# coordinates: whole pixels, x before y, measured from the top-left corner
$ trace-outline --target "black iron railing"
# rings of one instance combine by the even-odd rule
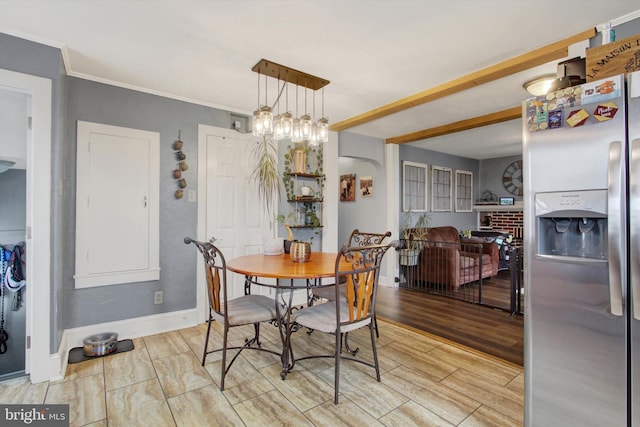
[[[522,314],[524,311],[524,300],[523,261],[523,252],[521,247],[514,247],[509,251],[511,279],[511,287],[510,312],[512,316],[515,314]]]
[[[492,265],[497,262],[490,255],[483,252],[483,243],[466,243],[410,240],[412,241],[402,241],[398,251],[399,275],[398,280],[400,287],[441,295],[477,304],[486,305],[508,311],[512,314],[522,313],[522,257],[520,248],[510,248],[506,254],[509,259],[500,261],[499,267]],[[497,268],[505,271],[496,277]]]

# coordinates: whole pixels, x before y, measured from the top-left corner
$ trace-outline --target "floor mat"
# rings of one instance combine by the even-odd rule
[[[85,356],[83,347],[78,347],[72,348],[69,352],[68,363],[72,364],[80,362],[108,356],[133,350],[134,348],[133,341],[130,339],[124,339],[126,340],[117,341],[117,347],[116,351],[103,355],[99,356]]]

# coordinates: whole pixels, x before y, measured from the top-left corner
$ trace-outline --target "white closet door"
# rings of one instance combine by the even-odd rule
[[[158,250],[158,187],[159,134],[150,132],[84,122],[78,122],[77,196],[76,287],[85,287],[159,279]]]

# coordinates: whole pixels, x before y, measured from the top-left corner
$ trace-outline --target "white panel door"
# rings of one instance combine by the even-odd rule
[[[205,239],[209,241],[213,236],[217,239],[216,244],[223,252],[226,259],[249,254],[262,253],[262,237],[267,237],[270,219],[261,206],[256,186],[251,180],[253,165],[251,151],[255,140],[249,135],[241,135],[237,137],[221,136],[210,130],[206,136],[206,211]],[[230,272],[229,279],[231,299],[244,293],[244,277]],[[269,289],[254,287],[251,292],[269,295]]]
[[[159,133],[86,122],[78,121],[76,204],[76,288],[115,284],[159,280]]]
[[[90,272],[96,274],[120,271],[145,270],[149,268],[149,233],[148,220],[149,168],[148,158],[149,142],[120,136],[94,133],[91,137],[90,164],[91,199],[88,205],[89,241],[95,243],[90,247],[88,266]],[[120,248],[115,255],[112,250]]]

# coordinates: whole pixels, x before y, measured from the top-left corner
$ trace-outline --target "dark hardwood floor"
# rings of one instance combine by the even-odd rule
[[[378,299],[376,308],[378,318],[405,325],[444,338],[448,340],[516,364],[523,367],[523,349],[524,317],[518,314],[511,316],[508,311],[466,302],[411,289],[380,286],[378,292]],[[487,282],[485,286],[490,283],[497,288],[503,287],[508,271]],[[491,296],[497,306],[504,304],[498,293]],[[509,291],[505,291],[506,299]]]

